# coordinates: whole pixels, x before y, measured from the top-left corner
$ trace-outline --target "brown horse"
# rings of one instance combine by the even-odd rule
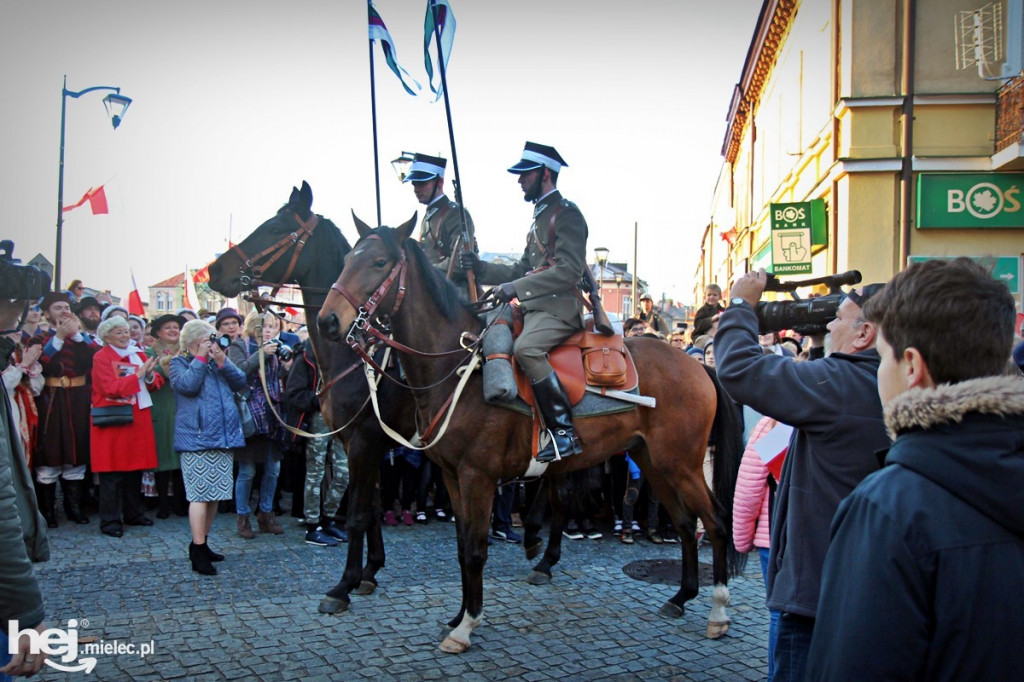
[[[471,359],[471,352],[452,353],[480,333],[482,324],[471,309],[459,301],[457,290],[432,267],[411,235],[416,217],[398,228],[372,228],[354,218],[361,237],[346,258],[344,269],[322,307],[318,322],[323,338],[358,343],[372,325],[386,324],[395,339],[408,384],[414,389],[417,425],[425,437],[426,455],[441,466],[454,505],[463,590],[460,612],[450,623],[454,628],[440,646],[444,652],[460,653],[469,647],[472,630],[482,621],[483,568],[486,561],[489,518],[497,481],[523,475],[531,460],[531,419],[483,401],[480,375],[471,376],[461,397],[454,396],[460,377],[457,370]],[[730,557],[731,499],[742,448],[739,424],[734,406],[709,371],[679,350],[655,339],[635,338],[627,341],[636,364],[642,393],[655,398],[658,406],[576,421],[584,445],[583,453],[549,465],[552,476],[591,466],[628,449],[670,515],[682,539],[683,574],[679,591],[660,610],[665,615],[681,616],[685,602],[699,594],[695,513],[703,522],[713,548],[713,604],[707,630],[708,637],[719,637],[729,628],[727,579],[741,565],[736,555]],[[710,492],[703,476],[703,460],[717,411],[719,417],[714,474],[715,496]],[[451,416],[443,435],[426,425],[442,424],[448,408]]]
[[[349,538],[346,566],[341,580],[326,595],[318,607],[321,612],[336,613],[348,610],[350,593],[369,594],[376,588],[376,573],[385,563],[385,551],[380,524],[380,506],[377,491],[382,457],[395,444],[382,430],[368,403],[369,392],[358,356],[347,346],[322,342],[315,324],[309,324],[310,341],[325,381],[331,381],[346,372],[321,398],[322,411],[332,430],[348,423],[340,435],[348,456],[350,476],[346,528]],[[232,297],[261,283],[294,283],[300,285],[308,320],[314,319],[330,287],[339,275],[350,246],[338,228],[329,220],[312,214],[312,189],[303,181],[301,189],[293,188],[288,201],[275,215],[260,225],[246,239],[218,258],[210,267],[210,287],[224,295]],[[386,380],[380,388],[382,409],[388,421],[403,427],[412,424],[412,396]],[[363,567],[364,536],[366,540],[366,563]]]

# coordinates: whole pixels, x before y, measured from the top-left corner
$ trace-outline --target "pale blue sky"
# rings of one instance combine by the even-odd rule
[[[123,0],[0,2],[0,84],[7,103],[0,139],[4,161],[0,197],[18,256],[26,260],[38,252],[54,259],[61,82],[66,73],[70,90],[114,84],[134,101],[120,129],[112,131],[99,92],[68,100],[64,203],[74,203],[89,186],[107,182],[110,215],[92,216],[85,207],[65,215],[63,284],[77,276],[93,287],[127,293],[131,266],[141,288],[181,271],[185,264],[198,268],[225,247],[230,223],[235,242],[273,214],[302,179],[314,188],[314,211],[333,219],[353,241],[349,210],[376,223],[365,4],[360,0],[281,3],[268,0],[160,3]],[[590,246],[609,247],[611,260],[632,262],[634,220],[640,223],[639,276],[649,281],[653,292],[687,297],[718,171],[727,110],[761,5],[758,0],[656,0],[637,4],[576,0],[534,0],[512,3],[450,0],[458,25],[448,78],[464,194],[483,250],[521,252],[532,212],[508,172],[527,139],[555,146],[569,163],[558,183],[564,195],[578,203],[590,226]],[[387,162],[404,150],[450,155],[444,105],[406,94],[375,51],[383,223],[397,225],[419,208],[409,187],[400,185]],[[399,60],[422,84],[426,82],[422,50],[424,0],[377,0],[376,5],[397,42]]]

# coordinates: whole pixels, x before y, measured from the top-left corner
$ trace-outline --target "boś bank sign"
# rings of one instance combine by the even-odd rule
[[[921,173],[918,178],[917,228],[981,228],[1014,229],[1024,228],[1024,212],[1022,192],[1024,188],[1024,173]]]

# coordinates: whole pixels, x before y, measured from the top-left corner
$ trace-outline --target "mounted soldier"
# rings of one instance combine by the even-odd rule
[[[452,256],[463,248],[463,231],[460,216],[465,212],[468,237],[471,241],[470,250],[476,251],[474,224],[468,212],[461,210],[458,203],[448,198],[444,192],[444,176],[447,159],[416,153],[409,173],[403,178],[403,182],[411,182],[417,200],[427,208],[420,226],[419,242],[431,263],[447,277],[458,285],[465,292],[468,285],[464,271],[453,264],[458,260]]]
[[[552,438],[536,457],[537,462],[551,462],[582,451],[572,420],[570,402],[548,359],[548,351],[583,328],[583,302],[577,292],[586,264],[587,223],[576,205],[562,197],[556,186],[559,171],[567,164],[553,147],[527,142],[520,160],[507,171],[518,176],[525,200],[534,204],[533,221],[522,258],[514,266],[483,262],[472,252],[464,252],[459,260],[464,269],[473,271],[481,284],[498,284],[494,291],[495,300],[506,303],[516,297],[524,314],[523,329],[514,346],[514,353],[518,364],[530,379],[537,406]]]

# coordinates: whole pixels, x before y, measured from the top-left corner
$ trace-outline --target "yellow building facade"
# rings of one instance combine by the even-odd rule
[[[695,276],[695,300],[701,300],[704,285],[714,282],[726,288],[739,274],[758,267],[784,274],[783,260],[798,252],[804,269],[791,277],[814,277],[857,269],[865,282],[885,281],[916,258],[963,256],[990,258],[996,275],[1007,282],[1021,306],[1021,257],[1024,253],[1024,80],[1021,76],[1021,44],[1024,33],[1024,0],[765,0],[730,109],[723,147],[723,163],[702,242],[702,257]],[[781,222],[781,204],[796,204],[803,211],[805,201],[819,212],[809,253],[799,244],[784,244],[778,222],[773,236],[773,213]],[[783,254],[779,246],[795,247]]]

